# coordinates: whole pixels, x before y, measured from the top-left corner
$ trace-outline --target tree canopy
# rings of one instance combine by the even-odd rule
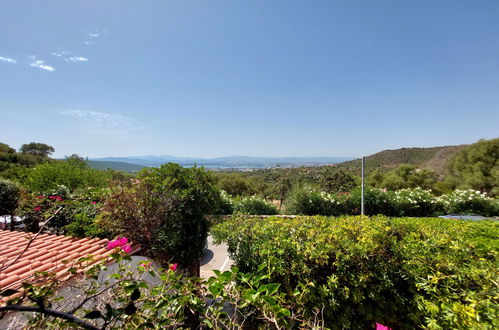
[[[47,157],[51,155],[55,150],[53,147],[43,143],[30,142],[32,143],[27,144],[23,144],[20,149],[20,152],[24,154],[29,154],[38,156]]]
[[[452,188],[469,188],[486,192],[494,196],[499,195],[499,138],[489,140],[481,140],[476,143],[469,146],[457,153],[449,162],[449,171],[451,175],[448,180],[449,184]]]

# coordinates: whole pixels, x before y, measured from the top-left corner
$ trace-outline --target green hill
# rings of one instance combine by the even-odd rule
[[[129,163],[125,162],[109,161],[98,161],[88,160],[87,162],[90,167],[103,170],[110,169],[120,170],[126,172],[136,172],[145,167],[143,166]]]
[[[448,146],[424,148],[404,148],[393,150],[385,150],[366,157],[366,172],[368,173],[375,169],[380,167],[389,168],[393,168],[403,164],[408,164],[435,171],[438,175],[444,175],[446,172],[446,167],[449,160],[455,153],[467,145],[460,145],[458,146]],[[361,164],[360,160],[353,160],[338,164],[338,167],[346,168],[360,173]]]

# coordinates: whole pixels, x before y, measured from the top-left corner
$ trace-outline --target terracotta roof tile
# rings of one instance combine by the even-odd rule
[[[31,280],[35,272],[44,271],[54,272],[61,279],[66,279],[72,276],[67,270],[81,257],[91,255],[95,258],[84,266],[90,266],[95,263],[108,258],[113,251],[107,250],[107,239],[92,239],[86,238],[82,239],[46,234],[40,234],[30,245],[20,258],[12,264],[25,248],[31,238],[36,236],[32,233],[20,232],[0,229],[0,292],[7,289],[21,290],[22,282]],[[4,303],[8,300],[20,295],[20,292],[11,296],[0,298],[0,305]],[[73,261],[67,264],[62,262],[64,260]],[[139,250],[135,247],[133,251]]]

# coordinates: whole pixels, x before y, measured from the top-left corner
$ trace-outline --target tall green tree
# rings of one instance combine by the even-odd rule
[[[499,195],[499,138],[488,140],[481,140],[476,143],[469,146],[457,153],[449,162],[449,168],[450,176],[447,180],[448,184],[453,188],[468,188],[482,191],[494,196]]]
[[[407,188],[415,188],[419,187],[425,189],[432,189],[437,181],[438,177],[435,172],[427,169],[420,169],[412,165],[401,165],[386,172],[380,169],[375,170],[367,177],[367,182],[374,187],[379,188],[385,188],[391,190],[397,190]]]
[[[23,144],[20,149],[20,152],[24,154],[29,154],[37,156],[47,157],[51,155],[55,150],[53,147],[43,143],[30,142],[32,143],[27,144]]]
[[[320,186],[323,191],[331,193],[334,192],[344,192],[349,191],[355,187],[355,180],[352,175],[342,170],[329,167],[325,167],[320,176]]]

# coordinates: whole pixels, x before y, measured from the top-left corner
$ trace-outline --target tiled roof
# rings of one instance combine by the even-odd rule
[[[55,273],[59,279],[68,279],[72,274],[67,270],[73,266],[72,262],[89,255],[93,255],[93,260],[84,265],[88,267],[103,259],[108,258],[113,251],[107,249],[107,239],[90,239],[88,238],[80,239],[64,236],[45,234],[40,234],[31,244],[28,248],[16,262],[16,259],[26,247],[29,241],[36,234],[24,232],[4,230],[0,229],[0,292],[9,289],[17,290],[21,288],[22,282],[26,282],[33,278],[35,272],[44,271]],[[18,293],[8,297],[0,297],[0,306],[8,300],[22,294]],[[71,263],[63,263],[62,260],[67,260]]]

